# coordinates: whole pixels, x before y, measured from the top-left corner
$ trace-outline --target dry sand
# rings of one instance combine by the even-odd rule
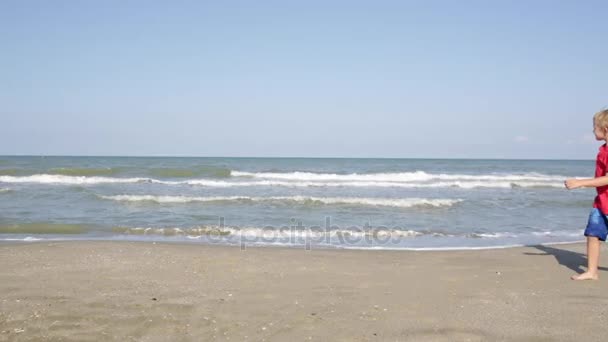
[[[237,247],[137,242],[75,242],[65,242],[0,245],[0,340],[103,341],[406,341],[491,341],[511,340],[532,341],[606,341],[608,337],[608,272],[603,267],[599,281],[574,282],[568,277],[586,263],[583,244],[471,251],[421,252],[404,251],[312,250],[293,248],[249,248],[243,251]],[[608,265],[606,250],[603,246],[601,265]]]

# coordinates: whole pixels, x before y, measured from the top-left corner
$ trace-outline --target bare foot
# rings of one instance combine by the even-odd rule
[[[571,278],[573,280],[598,280],[598,274],[596,273],[585,272],[585,273],[573,275]]]

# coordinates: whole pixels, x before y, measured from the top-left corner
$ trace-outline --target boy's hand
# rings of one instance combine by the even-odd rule
[[[582,186],[581,182],[577,179],[569,179],[565,181],[565,184],[566,188],[570,190],[582,187]]]

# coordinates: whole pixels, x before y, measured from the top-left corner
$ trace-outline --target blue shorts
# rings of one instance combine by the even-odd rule
[[[597,237],[600,241],[606,241],[608,233],[608,217],[602,213],[598,208],[594,208],[591,212],[589,216],[588,223],[584,233],[585,236]]]

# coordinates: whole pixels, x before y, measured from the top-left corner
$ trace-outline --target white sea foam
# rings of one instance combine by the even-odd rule
[[[250,239],[259,239],[265,242],[269,242],[274,239],[282,240],[295,238],[300,239],[312,239],[316,240],[328,238],[351,238],[355,239],[370,238],[391,238],[414,237],[426,234],[424,233],[412,230],[383,229],[359,230],[338,229],[330,230],[320,230],[306,229],[302,230],[290,229],[272,229],[253,227],[244,227],[240,228],[226,227],[198,227],[192,228],[170,227],[163,228],[153,227],[132,227],[128,228],[115,228],[114,232],[125,234],[144,235],[185,236],[191,237],[212,236],[223,236],[232,238],[237,237]]]
[[[238,181],[234,182],[226,181],[195,180],[181,182],[185,184],[212,187],[244,187],[261,186],[302,187],[387,187],[410,188],[442,188],[447,187],[468,189],[477,188],[509,188],[520,187],[524,188],[533,187],[549,187],[560,188],[564,187],[563,182],[521,181],[447,181],[424,183],[402,183],[396,182],[362,181],[328,182],[292,181],[274,181],[270,180],[252,181]]]
[[[383,228],[379,227],[370,229],[298,229],[285,227],[279,228],[206,226],[189,228],[179,227],[131,227],[115,228],[113,232],[128,235],[173,236],[183,236],[192,239],[214,236],[230,239],[240,239],[247,242],[267,244],[272,243],[285,243],[288,239],[290,243],[294,243],[294,239],[306,239],[315,242],[324,242],[333,244],[337,247],[344,248],[358,248],[362,246],[352,246],[360,242],[374,242],[397,243],[404,238],[427,237],[449,239],[478,239],[500,241],[512,246],[514,242],[525,241],[530,235],[557,238],[568,238],[568,241],[580,241],[581,239],[573,239],[581,236],[580,232],[566,231],[552,231],[542,235],[535,232],[518,234],[511,232],[450,234],[434,231],[421,231]],[[495,248],[499,246],[477,246],[474,248]],[[370,245],[362,248],[375,248]],[[455,246],[446,249],[459,248]],[[398,249],[403,249],[402,245]]]
[[[560,188],[564,187],[563,182],[521,181],[447,181],[423,183],[407,183],[391,182],[369,181],[320,182],[306,181],[284,181],[270,180],[248,181],[219,181],[202,179],[177,182],[155,181],[152,182],[170,185],[177,185],[181,184],[198,186],[215,187],[257,187],[270,186],[299,188],[304,187],[375,187],[422,188],[442,188],[446,187],[467,189],[478,188],[509,188],[520,187],[524,188],[537,187],[549,187]]]
[[[241,185],[271,185],[293,187],[312,187],[316,186],[337,187],[343,186],[358,187],[391,187],[414,188],[429,188],[452,187],[469,189],[474,188],[500,188],[523,187],[563,187],[563,180],[571,177],[555,175],[548,175],[537,173],[509,174],[484,174],[478,175],[456,174],[433,174],[422,171],[387,173],[357,174],[358,173],[346,174],[300,172],[275,173],[271,172],[252,172],[232,171],[231,175],[238,179],[257,179],[259,183],[243,181]]]
[[[28,236],[27,237],[19,238],[0,238],[0,241],[22,241],[26,242],[31,241],[38,241],[45,240],[45,239]]]
[[[231,175],[235,177],[244,177],[251,178],[296,181],[349,181],[372,182],[426,182],[436,180],[463,181],[490,181],[513,182],[521,181],[532,182],[562,181],[569,177],[553,175],[546,175],[538,173],[512,174],[464,175],[466,174],[430,174],[423,171],[388,173],[356,174],[358,173],[346,174],[314,173],[310,172],[290,172],[282,173],[262,172],[256,173],[250,172],[232,171]]]
[[[271,180],[249,181],[237,181],[235,182],[227,181],[202,180],[190,180],[177,183],[183,184],[204,186],[211,187],[240,187],[263,186],[273,186],[299,188],[304,187],[373,187],[388,188],[392,187],[403,188],[461,188],[465,189],[482,188],[507,188],[520,187],[524,188],[535,187],[545,187],[560,188],[564,187],[563,182],[523,181],[444,181],[432,183],[410,183],[367,181],[329,182],[291,181],[275,181]],[[168,182],[159,182],[166,184]]]
[[[126,183],[149,182],[155,181],[148,178],[125,178],[103,177],[72,176],[43,174],[36,174],[38,175],[24,176],[19,177],[17,176],[0,176],[0,182],[9,183],[28,183],[51,184],[91,184],[114,183]]]
[[[476,238],[488,238],[492,239],[503,238],[514,238],[518,237],[518,235],[513,233],[503,232],[495,232],[493,233],[472,233],[468,235],[469,237]]]
[[[543,175],[534,173],[519,175],[459,175],[429,174],[421,171],[408,173],[351,174],[347,175],[306,173],[302,172],[286,173],[248,173],[235,171],[236,176],[229,180],[194,179],[175,181],[136,177],[135,178],[97,177],[40,174],[28,176],[0,176],[0,183],[70,184],[87,185],[110,183],[151,183],[167,185],[185,185],[211,187],[266,187],[270,186],[285,187],[375,187],[421,188],[443,188],[447,187],[468,189],[477,188],[550,187],[560,188],[564,186],[562,180],[569,177]]]
[[[463,201],[460,199],[437,199],[415,198],[368,198],[346,197],[318,197],[296,196],[257,197],[243,196],[222,196],[200,197],[178,196],[131,195],[116,195],[114,196],[99,196],[100,198],[117,201],[136,202],[175,203],[206,202],[239,201],[264,202],[277,202],[303,204],[346,204],[372,206],[382,206],[407,208],[419,206],[440,207],[449,207]]]
[[[560,230],[556,231],[548,231],[532,232],[531,234],[535,236],[544,237],[579,237],[583,236],[582,231],[571,231]]]

